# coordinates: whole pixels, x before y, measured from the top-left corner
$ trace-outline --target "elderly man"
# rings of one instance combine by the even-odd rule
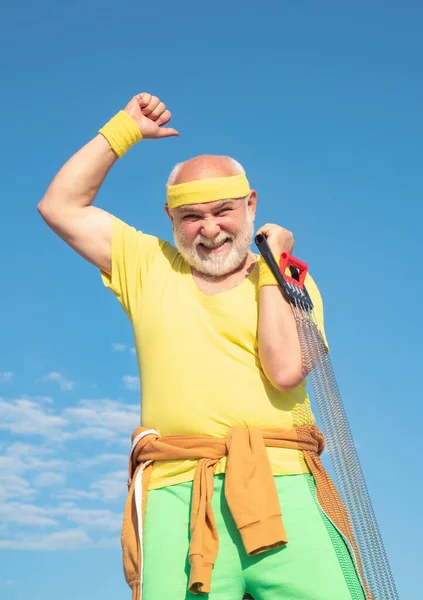
[[[163,440],[229,440],[212,464],[213,495],[209,492],[204,506],[192,498],[202,494],[206,479],[192,487],[202,451],[168,454],[169,445],[162,445],[153,456],[145,515],[124,518],[122,541],[126,576],[136,600],[181,600],[205,594],[211,600],[239,600],[247,593],[257,600],[341,600],[365,598],[347,543],[317,502],[315,481],[299,445],[263,448],[266,465],[255,466],[254,432],[271,428],[290,434],[315,423],[306,389],[301,350],[292,311],[263,260],[251,251],[257,199],[240,164],[225,156],[199,156],[177,166],[169,177],[165,210],[172,223],[175,245],[138,231],[92,204],[111,166],[140,140],[177,136],[179,132],[167,126],[172,116],[160,99],[144,92],[134,97],[97,135],[65,164],[51,183],[38,208],[48,225],[68,244],[99,269],[105,286],[113,291],[132,323],[142,384],[142,435],[153,435],[156,444]],[[293,251],[293,234],[276,224],[266,224],[257,231],[265,235],[274,255]],[[309,274],[306,282],[323,336],[323,312],[320,294]],[[251,486],[251,497],[247,485],[268,468],[273,489]],[[239,440],[248,431],[247,446],[237,443],[238,457],[224,456],[236,431]],[[232,508],[241,502],[252,515],[263,509],[266,517],[241,516]],[[199,531],[197,509],[204,512],[208,538]],[[246,493],[228,482],[231,459],[232,481],[247,482]],[[138,549],[126,542],[138,527]],[[275,514],[266,515],[274,495],[279,504]],[[251,449],[253,464],[246,462]],[[253,503],[262,502],[260,510]]]

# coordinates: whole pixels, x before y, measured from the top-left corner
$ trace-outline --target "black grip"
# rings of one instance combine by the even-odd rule
[[[259,233],[255,238],[255,242],[261,254],[266,262],[279,285],[283,288],[285,283],[284,279],[280,271],[279,266],[276,261],[272,252],[265,236]]]
[[[310,311],[313,309],[313,304],[309,295],[305,287],[301,289],[301,288],[293,284],[286,281],[272,252],[265,236],[259,233],[255,238],[256,245],[271,271],[274,276],[284,295],[287,300],[292,303],[299,303],[304,308]],[[297,272],[294,274],[291,268],[291,274],[296,280],[298,276]]]

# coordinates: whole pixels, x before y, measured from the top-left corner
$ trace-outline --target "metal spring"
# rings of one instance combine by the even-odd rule
[[[397,592],[364,477],[330,358],[326,350],[322,335],[318,328],[314,314],[304,309],[296,300],[291,306],[296,320],[301,348],[304,373],[308,372],[329,455],[337,484],[337,489],[349,513],[359,551],[365,579],[368,586],[375,600],[400,600]]]

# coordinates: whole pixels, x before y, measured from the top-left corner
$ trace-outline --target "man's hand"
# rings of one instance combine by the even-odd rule
[[[170,111],[166,109],[165,104],[157,97],[147,93],[142,93],[135,96],[127,105],[124,109],[138,125],[144,139],[153,139],[177,136],[180,134],[175,129],[163,127],[170,121],[171,117]]]
[[[284,252],[292,255],[294,244],[294,237],[292,233],[284,228],[275,224],[268,223],[261,227],[256,234],[261,234],[265,236],[272,252],[274,256],[279,257]]]

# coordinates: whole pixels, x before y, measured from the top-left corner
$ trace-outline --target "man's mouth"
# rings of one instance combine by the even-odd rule
[[[227,245],[232,241],[228,238],[224,240],[218,244],[214,244],[206,245],[204,243],[200,243],[199,245],[202,249],[204,251],[208,253],[215,253],[220,251],[227,247]]]

